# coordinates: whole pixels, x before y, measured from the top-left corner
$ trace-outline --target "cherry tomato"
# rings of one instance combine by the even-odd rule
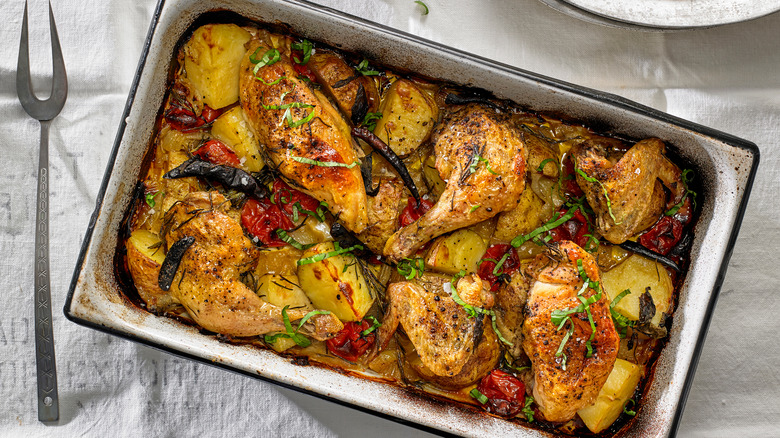
[[[219,140],[209,140],[195,151],[194,154],[214,164],[227,165],[235,167],[240,167],[240,161],[236,154],[227,146]]]
[[[276,235],[276,229],[290,230],[294,228],[294,224],[282,211],[277,204],[273,204],[267,199],[249,199],[245,203],[241,211],[241,218],[242,224],[247,231],[258,239],[265,245],[271,247],[277,247],[287,244]]]
[[[368,350],[375,343],[375,330],[367,335],[362,335],[362,332],[370,328],[371,324],[365,319],[359,322],[349,322],[345,323],[344,328],[334,337],[327,340],[326,343],[328,351],[348,361],[354,362]]]
[[[316,211],[320,204],[316,199],[302,192],[292,188],[281,179],[276,179],[274,182],[272,187],[274,202],[282,208],[288,215],[293,216],[293,208],[296,203],[299,203],[302,208],[309,211]],[[299,216],[301,213],[299,210]]]
[[[503,416],[510,417],[514,416],[521,412],[525,405],[525,384],[513,376],[505,372],[496,369],[482,379],[477,386],[478,390],[487,397],[487,401],[484,405],[486,410],[492,413]]]
[[[300,75],[308,79],[313,82],[316,82],[316,77],[311,69],[306,65],[299,64],[294,62],[293,67],[294,71]],[[302,52],[293,52],[295,57],[296,55],[300,59],[303,57]]]
[[[664,216],[651,228],[639,237],[639,243],[649,249],[662,255],[667,255],[672,249],[682,238],[683,225],[680,221],[673,217],[668,216]]]
[[[223,109],[217,110],[213,109],[207,105],[205,105],[201,113],[201,118],[207,123],[211,123],[225,111]]]
[[[429,210],[433,206],[432,202],[426,199],[421,199],[419,208],[418,209],[416,201],[411,195],[408,199],[407,206],[402,211],[400,217],[400,223],[402,227],[404,227],[416,221]]]
[[[491,283],[491,291],[497,291],[500,285],[501,277],[505,275],[511,275],[519,269],[520,264],[517,252],[511,245],[505,244],[494,244],[489,247],[478,264],[478,269],[477,273],[482,280]],[[510,253],[499,270],[497,275],[493,273],[496,265],[507,252]]]
[[[164,117],[173,129],[185,132],[197,129],[206,123],[203,119],[195,115],[191,110],[180,107],[172,107],[165,112]]]
[[[589,226],[588,228],[589,219],[577,208],[572,218],[554,229],[549,231],[553,241],[558,242],[562,240],[569,240],[574,242],[581,247],[585,247],[589,240]],[[556,218],[561,218],[568,210],[564,207],[558,211]]]

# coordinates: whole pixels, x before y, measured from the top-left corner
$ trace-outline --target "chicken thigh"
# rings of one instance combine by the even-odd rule
[[[460,107],[445,118],[432,135],[436,160],[435,167],[446,184],[445,188],[437,203],[418,220],[396,232],[385,245],[384,254],[391,260],[396,262],[412,254],[425,243],[442,234],[480,222],[515,207],[525,186],[526,150],[520,135],[507,116],[492,108],[475,104]]]
[[[562,324],[552,322],[553,311],[564,311],[576,308],[585,300],[599,294],[582,280],[585,274],[590,282],[600,282],[599,270],[594,258],[571,241],[561,241],[532,262],[526,270],[535,280],[528,294],[525,320],[523,324],[523,349],[531,360],[534,377],[533,395],[545,419],[552,422],[562,422],[571,419],[579,409],[591,405],[595,400],[611,371],[616,360],[619,346],[619,337],[612,321],[607,293],[602,291],[600,298],[588,306],[596,331],[592,330],[586,310],[570,314],[570,319]],[[592,354],[588,354],[587,343],[591,337]],[[580,274],[579,263],[584,274]]]
[[[363,154],[352,138],[349,127],[339,112],[322,93],[311,88],[300,79],[289,56],[289,50],[282,44],[275,44],[261,33],[260,38],[250,42],[249,49],[242,63],[240,75],[241,104],[253,130],[258,136],[272,162],[284,176],[317,199],[326,202],[330,210],[337,215],[347,228],[356,233],[362,232],[367,227],[366,196],[358,160]],[[278,62],[268,62],[254,72],[256,66],[263,62],[264,54],[278,50]]]
[[[671,191],[673,204],[679,202],[685,193],[685,187],[681,180],[681,170],[664,156],[665,146],[663,142],[655,138],[639,141],[621,157],[617,161],[602,144],[591,141],[586,141],[575,146],[571,151],[577,167],[585,173],[587,178],[578,173],[576,177],[577,182],[586,195],[588,202],[597,214],[597,226],[600,233],[609,241],[615,244],[620,244],[655,223],[663,212],[667,203],[663,185]]]
[[[238,279],[240,274],[253,269],[257,262],[258,250],[244,234],[240,224],[225,213],[229,203],[222,195],[211,192],[194,192],[172,207],[166,215],[164,238],[168,247],[185,237],[194,237],[194,242],[184,253],[170,289],[173,297],[185,307],[190,315],[200,326],[214,332],[237,337],[253,336],[274,332],[286,332],[281,309],[263,300]],[[312,316],[300,331],[319,340],[328,339],[340,331],[344,326],[333,314]],[[304,309],[289,309],[287,313],[291,322],[302,319],[308,311]]]

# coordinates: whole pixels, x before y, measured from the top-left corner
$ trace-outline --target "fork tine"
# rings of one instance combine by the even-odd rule
[[[52,85],[50,97],[45,100],[38,99],[33,90],[29,59],[28,28],[28,5],[25,1],[25,7],[17,68],[17,92],[21,103],[26,112],[38,120],[50,120],[57,116],[63,107],[67,97],[67,76],[55,21],[52,9],[49,2],[50,35],[52,50]]]
[[[58,106],[60,110],[66,101],[67,93],[67,76],[55,21],[50,0],[49,3],[50,31],[51,36],[52,48],[53,77],[52,82],[52,91],[51,95],[56,103],[51,104]]]
[[[25,5],[17,66],[17,71],[16,86],[18,95],[23,106],[27,111],[27,103],[37,100],[34,95],[32,88],[29,59],[28,38],[28,6],[26,0]]]

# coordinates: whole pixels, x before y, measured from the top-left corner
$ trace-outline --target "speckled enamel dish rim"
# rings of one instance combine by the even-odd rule
[[[694,164],[704,181],[699,201],[704,202],[692,249],[693,264],[682,288],[668,343],[662,352],[643,406],[625,436],[665,436],[675,433],[710,318],[740,224],[760,156],[754,144],[665,114],[610,94],[579,87],[504,65],[300,0],[283,1],[237,0],[183,0],[168,3],[159,0],[106,172],[75,271],[65,307],[65,316],[78,323],[199,361],[275,383],[436,433],[486,437],[501,436],[541,437],[549,435],[454,404],[444,403],[391,386],[345,375],[317,366],[299,366],[267,350],[221,343],[195,329],[166,318],[157,317],[135,307],[121,295],[113,273],[113,256],[124,210],[128,204],[165,90],[165,84],[175,42],[199,15],[213,9],[226,9],[258,21],[286,23],[310,39],[325,41],[348,50],[364,53],[368,57],[427,75],[485,89],[539,111],[564,114],[599,127],[603,131],[620,133],[635,138],[658,136],[673,146],[674,150]]]

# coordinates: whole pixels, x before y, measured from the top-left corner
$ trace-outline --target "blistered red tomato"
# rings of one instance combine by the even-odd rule
[[[479,382],[477,389],[488,399],[484,405],[486,410],[501,416],[511,417],[516,415],[522,411],[525,405],[525,384],[515,377],[507,373],[500,370],[493,370]]]
[[[240,161],[237,155],[225,144],[218,140],[209,140],[195,151],[194,154],[214,164],[227,165],[234,167],[240,167]]]
[[[519,268],[520,264],[518,255],[516,249],[510,245],[506,244],[494,244],[489,247],[478,264],[478,269],[477,273],[482,280],[491,284],[491,291],[497,291],[500,285],[500,280],[503,275],[513,275]],[[494,273],[497,263],[508,253],[507,257],[503,262],[500,268]]]
[[[205,105],[201,112],[201,116],[197,116],[191,109],[176,105],[165,111],[164,117],[171,127],[179,131],[186,132],[194,130],[214,121],[224,110],[215,110]]]
[[[306,65],[299,64],[294,62],[293,67],[294,71],[300,75],[308,79],[313,82],[316,82],[316,77],[311,69]],[[298,51],[298,58],[301,59],[302,57],[302,53]]]
[[[654,226],[639,237],[639,243],[649,249],[662,255],[667,255],[672,249],[682,238],[683,224],[678,220],[672,217],[664,216]]]
[[[293,215],[293,209],[296,203],[300,203],[300,207],[309,211],[316,211],[320,204],[316,199],[302,192],[292,188],[281,179],[276,179],[273,184],[272,189],[274,202],[282,208],[288,215]]]
[[[275,247],[287,244],[279,238],[276,233],[276,229],[290,230],[294,228],[294,224],[280,208],[277,204],[273,204],[267,199],[249,199],[244,204],[241,211],[241,221],[244,228],[266,246]]]
[[[567,196],[579,198],[584,195],[584,193],[576,181],[576,177],[574,163],[570,156],[566,156],[562,162],[562,168],[563,172],[562,179],[562,184],[564,192]]]
[[[569,240],[574,242],[578,245],[582,247],[586,246],[590,238],[589,225],[588,227],[589,219],[578,209],[576,209],[572,218],[554,229],[549,231],[553,241],[558,242],[562,240]],[[561,208],[556,215],[556,219],[562,217],[568,210],[565,208]]]
[[[421,199],[419,208],[415,199],[410,196],[407,202],[407,206],[402,211],[400,217],[400,223],[402,227],[404,227],[416,221],[429,210],[433,206],[432,202],[426,199]]]
[[[334,337],[327,340],[326,343],[328,350],[335,355],[349,361],[354,362],[368,350],[375,343],[375,330],[366,335],[361,334],[372,326],[366,319],[359,322],[349,322],[345,323],[344,328]]]

